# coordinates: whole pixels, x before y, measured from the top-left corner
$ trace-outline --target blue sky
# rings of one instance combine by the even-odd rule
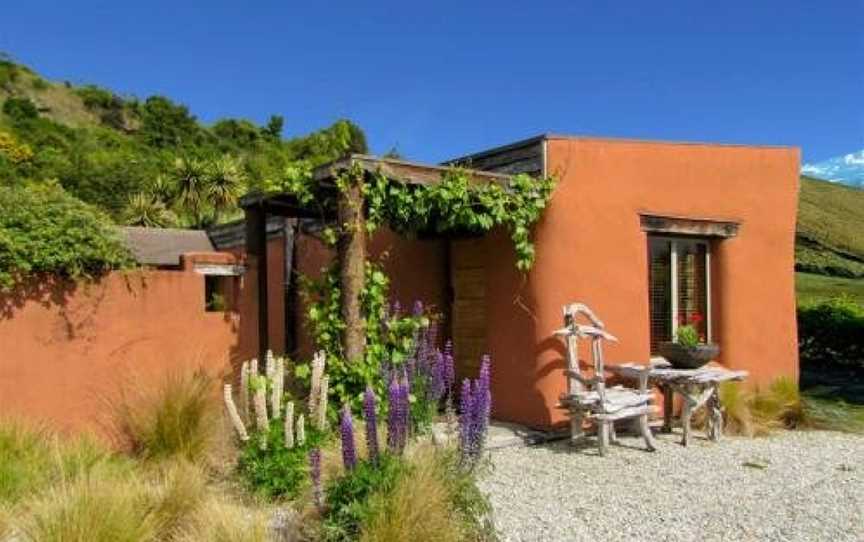
[[[286,135],[305,133],[345,116],[358,122],[367,132],[373,151],[382,152],[394,146],[411,159],[435,161],[546,132],[645,138],[801,146],[805,161],[819,160],[864,148],[864,1],[727,1],[607,2],[594,1],[436,2],[219,1],[76,2],[27,0],[5,4],[0,15],[0,49],[53,79],[96,84],[141,97],[160,92],[184,103],[206,123],[227,115],[263,122],[273,112],[286,117]]]

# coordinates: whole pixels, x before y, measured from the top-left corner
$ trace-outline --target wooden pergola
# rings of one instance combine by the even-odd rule
[[[348,360],[358,359],[363,353],[365,337],[359,297],[364,287],[364,268],[366,256],[366,240],[365,207],[361,188],[368,175],[383,175],[389,180],[406,184],[429,185],[438,183],[450,168],[358,154],[353,154],[316,168],[312,174],[321,196],[314,201],[303,204],[292,194],[285,192],[251,193],[241,198],[240,204],[245,213],[246,235],[246,251],[257,274],[258,322],[258,343],[259,359],[263,359],[270,346],[269,333],[269,299],[267,271],[266,228],[267,216],[274,215],[290,218],[313,218],[325,221],[335,221],[343,226],[337,244],[337,250],[340,269],[341,309],[346,328],[343,338],[343,347]],[[492,183],[507,186],[511,176],[482,171],[465,169],[469,182],[478,185]],[[347,172],[354,172],[346,190],[340,192],[335,179]]]

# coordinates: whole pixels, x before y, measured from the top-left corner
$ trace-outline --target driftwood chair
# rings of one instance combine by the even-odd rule
[[[567,392],[560,397],[560,407],[569,411],[571,424],[571,441],[575,444],[584,438],[583,422],[590,421],[596,428],[600,456],[605,455],[609,442],[617,442],[614,423],[618,420],[632,419],[641,433],[649,451],[655,451],[655,442],[648,423],[648,416],[653,410],[652,402],[653,397],[648,387],[649,366],[638,375],[639,389],[633,389],[620,386],[606,387],[603,351],[603,340],[617,342],[616,338],[607,332],[604,325],[586,305],[579,303],[564,306],[564,327],[554,333],[565,341],[567,353]],[[578,340],[589,340],[594,371],[590,378],[581,373],[577,350]],[[580,324],[578,320],[580,315],[591,324]]]

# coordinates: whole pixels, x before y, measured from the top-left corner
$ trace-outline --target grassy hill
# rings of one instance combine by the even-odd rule
[[[816,301],[844,292],[864,303],[864,190],[802,176],[797,229],[796,254],[797,285],[800,303]]]

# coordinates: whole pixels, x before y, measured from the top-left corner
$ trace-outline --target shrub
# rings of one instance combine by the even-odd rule
[[[821,368],[838,367],[864,370],[864,343],[861,339],[864,335],[864,306],[859,305],[849,297],[842,296],[815,305],[800,307],[798,311],[799,350],[802,365]]]
[[[10,288],[31,274],[49,273],[68,278],[92,277],[116,268],[126,267],[132,264],[132,260],[116,229],[108,217],[101,212],[69,195],[55,184],[36,186],[0,186],[0,289]]]
[[[15,121],[19,122],[37,118],[39,113],[37,108],[33,102],[27,98],[22,98],[10,97],[5,100],[1,111]]]
[[[122,398],[117,408],[116,428],[124,442],[130,446],[134,455],[153,460],[180,458],[195,462],[199,462],[208,459],[219,429],[219,416],[220,408],[215,391],[213,378],[200,370],[190,374],[177,373],[168,375],[159,387]]]
[[[272,419],[270,423],[270,430],[266,436],[267,444],[265,449],[260,446],[260,434],[253,438],[244,445],[238,464],[239,472],[252,491],[269,498],[295,498],[309,483],[309,463],[308,456],[309,450],[318,446],[325,440],[324,435],[312,428],[307,428],[305,443],[296,445],[292,448],[286,448],[284,440],[284,423],[282,419]]]

